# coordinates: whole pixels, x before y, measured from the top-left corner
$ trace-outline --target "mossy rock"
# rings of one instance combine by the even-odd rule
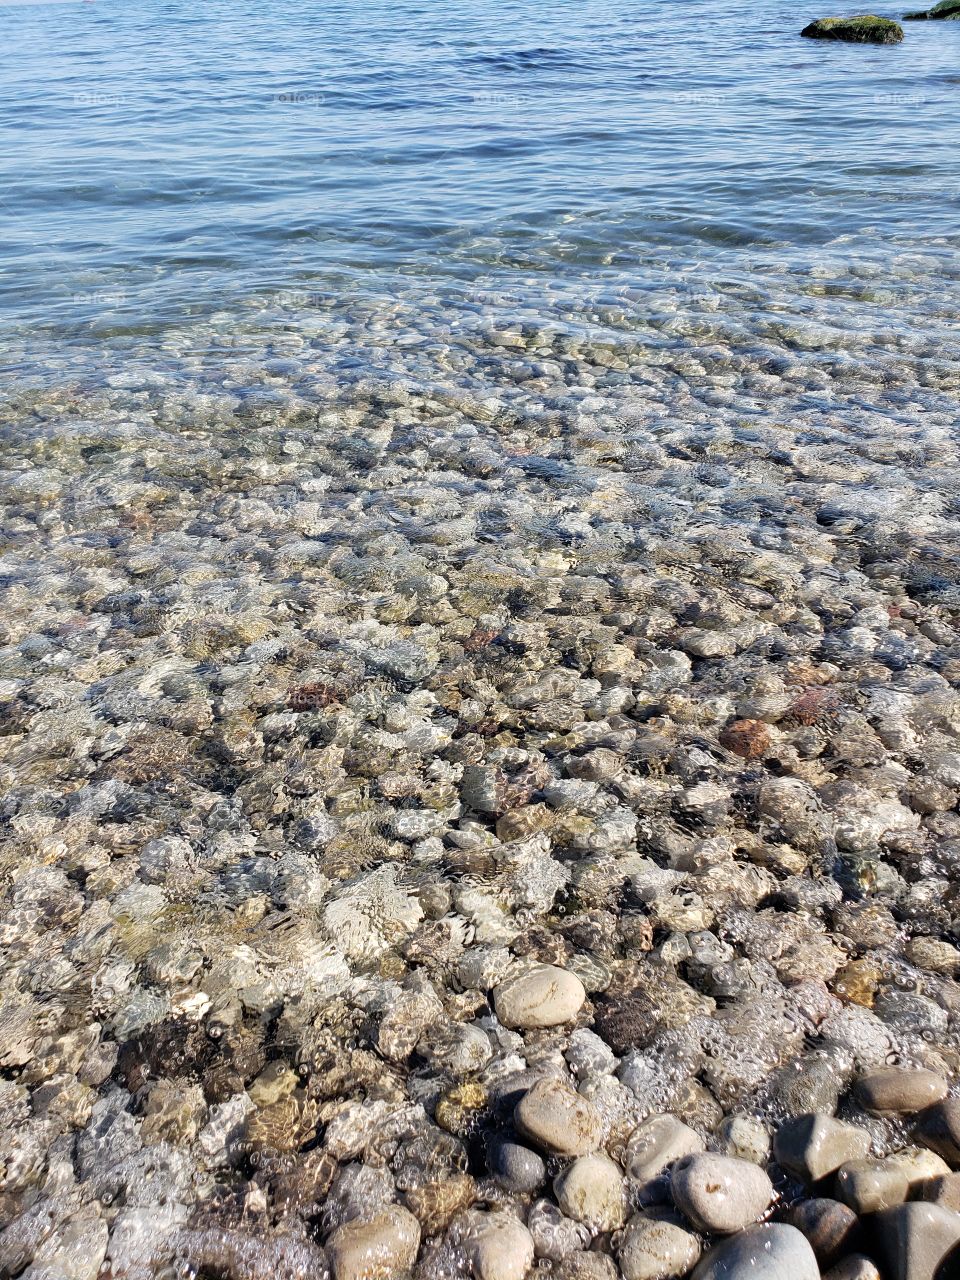
[[[903,29],[894,21],[873,15],[858,15],[849,17],[833,17],[816,20],[803,29],[800,34],[805,37],[826,40],[860,43],[893,44],[903,41]],[[948,0],[948,2],[960,4],[960,0]]]
[[[908,13],[903,15],[904,20],[953,20],[960,21],[960,0],[940,0],[940,2],[928,10]]]

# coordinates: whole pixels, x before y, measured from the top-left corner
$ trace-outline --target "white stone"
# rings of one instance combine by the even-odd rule
[[[558,1203],[564,1214],[590,1227],[593,1232],[614,1230],[622,1226],[626,1219],[627,1202],[624,1178],[618,1165],[602,1152],[578,1158],[554,1180],[554,1188]]]
[[[416,1260],[420,1242],[420,1226],[413,1214],[398,1205],[389,1205],[373,1216],[348,1222],[336,1229],[328,1239],[326,1247],[332,1265],[334,1280],[397,1280],[411,1271]]]
[[[571,1021],[579,1011],[586,998],[586,992],[579,978],[558,966],[540,964],[500,983],[493,992],[495,1010],[500,1021],[509,1028],[527,1029],[553,1027]]]

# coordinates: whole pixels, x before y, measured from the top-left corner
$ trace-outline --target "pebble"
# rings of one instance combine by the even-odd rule
[[[732,1157],[710,1153],[698,1153],[684,1158],[674,1165],[671,1176],[671,1194],[677,1207],[697,1230],[710,1234],[729,1234],[757,1221],[773,1199],[773,1186],[767,1174],[755,1164]]]
[[[471,1211],[471,1222],[465,1242],[465,1251],[471,1267],[474,1280],[523,1280],[534,1263],[534,1247],[530,1231],[510,1213],[498,1211],[486,1213]]]
[[[904,1202],[907,1198],[910,1190],[907,1176],[903,1168],[884,1160],[863,1158],[847,1162],[839,1168],[835,1177],[838,1197],[859,1215],[871,1214]]]
[[[915,1146],[907,1146],[886,1157],[886,1163],[901,1170],[907,1178],[911,1199],[918,1198],[919,1190],[927,1180],[950,1174],[950,1167],[943,1158],[927,1148]]]
[[[882,1264],[890,1280],[947,1280],[960,1273],[960,1214],[941,1205],[919,1202],[912,1202],[888,1209],[877,1215],[874,1223]]]
[[[937,1073],[920,1069],[910,1070],[892,1067],[872,1070],[861,1075],[856,1084],[855,1091],[857,1100],[866,1111],[879,1116],[917,1112],[946,1098],[948,1088],[947,1081]]]
[[[585,1155],[595,1151],[600,1144],[603,1131],[601,1117],[593,1104],[561,1080],[551,1078],[539,1081],[527,1092],[517,1105],[514,1114],[514,1123],[519,1133],[549,1154],[565,1156]]]
[[[856,1213],[846,1204],[827,1198],[814,1198],[800,1201],[791,1207],[788,1216],[789,1223],[801,1231],[810,1244],[820,1265],[824,1267],[831,1265],[852,1248],[859,1230],[859,1220]]]
[[[616,1266],[610,1256],[597,1252],[578,1252],[567,1255],[556,1267],[553,1274],[556,1280],[619,1280]]]
[[[820,1049],[807,1056],[796,1060],[783,1068],[774,1075],[771,1091],[780,1109],[788,1115],[811,1114],[833,1114],[836,1110],[839,1099],[852,1073],[848,1056],[837,1049]]]
[[[617,1249],[620,1271],[625,1280],[666,1280],[687,1275],[700,1256],[701,1246],[698,1237],[678,1223],[664,1217],[652,1217],[641,1213],[632,1216],[621,1236]]]
[[[960,1166],[960,1098],[948,1098],[923,1111],[917,1118],[916,1135],[918,1141],[938,1154],[953,1168]]]
[[[641,1123],[629,1137],[625,1152],[625,1170],[630,1181],[637,1185],[638,1194],[653,1193],[656,1189],[655,1185],[674,1162],[682,1158],[705,1150],[705,1141],[697,1132],[669,1113],[651,1116]]]
[[[508,1190],[521,1194],[534,1192],[546,1182],[546,1167],[541,1157],[527,1146],[508,1138],[495,1138],[489,1145],[487,1155],[489,1169],[498,1182]]]
[[[707,1253],[692,1274],[692,1280],[821,1280],[819,1267],[812,1249],[801,1233],[793,1227],[785,1224],[771,1224],[748,1228],[717,1245]]]
[[[883,1280],[877,1267],[872,1259],[862,1254],[855,1254],[843,1259],[834,1266],[824,1273],[823,1280]]]
[[[724,1154],[759,1165],[765,1165],[771,1153],[771,1140],[770,1133],[762,1122],[750,1116],[732,1116],[723,1120],[717,1131],[717,1136]]]
[[[564,1214],[590,1227],[593,1232],[612,1231],[622,1226],[626,1219],[627,1209],[626,1185],[619,1166],[604,1153],[580,1156],[555,1179],[554,1188],[558,1203]]]
[[[960,1211],[960,1173],[946,1173],[923,1180],[919,1185],[918,1190],[920,1199],[956,1211]]]
[[[594,1233],[585,1225],[565,1215],[553,1201],[544,1198],[534,1201],[527,1214],[527,1225],[534,1242],[535,1253],[538,1257],[559,1261],[572,1252],[588,1249]]]
[[[387,1206],[371,1217],[351,1221],[337,1228],[328,1239],[326,1247],[332,1267],[334,1280],[396,1280],[410,1273],[416,1260],[420,1242],[420,1224],[414,1215],[399,1206]]]
[[[863,1130],[825,1115],[804,1115],[782,1124],[776,1132],[773,1145],[774,1157],[783,1168],[805,1183],[814,1183],[834,1172],[844,1163],[865,1156],[871,1144],[869,1135]]]
[[[955,976],[960,968],[960,949],[945,941],[931,937],[914,937],[907,942],[904,953],[912,963],[920,967],[945,976]]]
[[[574,1019],[587,998],[585,988],[577,976],[554,965],[542,964],[505,980],[494,988],[493,997],[497,1017],[506,1026],[513,1029],[547,1028],[561,1025]]]

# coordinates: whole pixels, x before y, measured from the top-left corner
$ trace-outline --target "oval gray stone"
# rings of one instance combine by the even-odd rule
[[[878,1159],[864,1158],[844,1163],[837,1172],[836,1181],[838,1197],[859,1215],[874,1213],[904,1202],[909,1195],[909,1182],[904,1169],[895,1163]]]
[[[523,1193],[535,1192],[546,1181],[546,1166],[541,1157],[527,1146],[506,1137],[492,1141],[487,1154],[488,1165],[493,1176],[507,1190]]]
[[[796,1228],[782,1224],[770,1224],[748,1228],[713,1248],[702,1260],[693,1273],[692,1280],[820,1280],[820,1271],[812,1248]]]
[[[960,1098],[948,1098],[924,1110],[918,1120],[917,1137],[922,1144],[937,1153],[952,1166],[960,1165]]]
[[[845,1258],[824,1274],[823,1280],[882,1280],[880,1273],[873,1261],[865,1255],[859,1254],[854,1254]]]
[[[797,1202],[789,1211],[789,1222],[801,1232],[811,1245],[820,1265],[824,1267],[831,1265],[848,1252],[859,1228],[859,1220],[855,1212],[847,1205],[829,1198],[816,1198]]]

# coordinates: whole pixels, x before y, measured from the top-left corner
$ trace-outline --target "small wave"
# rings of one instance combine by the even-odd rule
[[[583,70],[584,62],[582,57],[574,55],[570,50],[538,48],[475,53],[459,59],[459,65],[512,72],[533,70],[538,68],[557,69],[572,67]]]

